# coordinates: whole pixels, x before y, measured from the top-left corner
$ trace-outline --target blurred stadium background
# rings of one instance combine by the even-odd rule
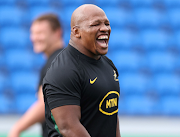
[[[73,10],[82,4],[89,3],[98,5],[105,11],[110,21],[112,31],[109,46],[109,51],[107,55],[114,63],[117,67],[120,75],[119,77],[121,92],[119,107],[120,124],[122,137],[180,137],[180,49],[180,0],[0,0],[0,137],[5,137],[12,125],[28,108],[36,99],[35,93],[36,93],[40,69],[45,61],[44,57],[33,53],[32,46],[29,37],[29,31],[32,20],[39,15],[45,13],[54,13],[58,15],[63,24],[65,45],[67,45],[70,37],[70,20]],[[39,137],[41,128],[37,124],[24,133],[23,137]]]

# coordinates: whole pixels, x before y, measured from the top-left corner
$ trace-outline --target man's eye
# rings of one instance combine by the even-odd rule
[[[91,26],[98,26],[100,24],[94,24]]]
[[[111,24],[109,23],[104,24],[107,26],[108,26]]]

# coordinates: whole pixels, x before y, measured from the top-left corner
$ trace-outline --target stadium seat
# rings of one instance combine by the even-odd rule
[[[19,71],[22,70],[20,71],[27,70],[32,70],[34,66],[34,57],[32,53],[28,51],[22,50],[7,50],[5,54],[5,58],[6,62],[5,62],[7,69],[11,72],[15,71]]]
[[[119,71],[136,71],[141,68],[142,64],[142,60],[143,58],[137,53],[132,51],[124,50],[126,51],[120,50],[116,50],[118,51],[113,51],[113,53],[110,57],[114,63],[116,67],[117,67]]]
[[[127,0],[132,6],[136,8],[139,7],[148,7],[146,8],[153,6],[155,0]]]
[[[29,29],[28,31],[23,29],[19,27],[19,28],[12,27],[8,27],[8,28],[1,29],[0,36],[1,37],[0,42],[2,46],[3,49],[14,48],[12,49],[19,48],[27,48],[29,46],[30,42],[29,33]]]
[[[58,9],[58,11],[55,9],[49,6],[33,6],[31,7],[30,8],[28,12],[27,11],[27,16],[25,20],[25,21],[30,23],[35,19],[41,15],[43,14],[50,13],[57,14],[58,16],[58,12],[61,12],[61,9]]]
[[[47,6],[50,2],[50,0],[26,0],[26,3],[29,4],[27,5],[31,7],[34,6],[38,5]],[[16,0],[19,1],[21,0]]]
[[[63,32],[63,37],[65,44],[65,46],[67,46],[69,42],[70,38],[71,31],[70,28],[69,29],[65,29]]]
[[[168,95],[175,95],[173,96],[177,95],[176,96],[180,95],[180,77],[174,74],[168,73],[164,73],[166,74],[159,74],[154,77],[154,79],[153,84],[154,88],[159,95],[163,97],[163,96]]]
[[[14,100],[9,97],[5,95],[0,93],[0,105],[1,103],[0,108],[0,114],[9,114],[14,112]]]
[[[114,27],[123,27],[131,23],[132,23],[132,15],[130,11],[117,8],[110,7],[106,7],[102,9],[105,11],[105,12],[110,22],[110,25]]]
[[[0,75],[0,92],[1,94],[4,90],[4,89],[6,86],[7,79],[6,78],[1,72]]]
[[[0,6],[9,5],[14,5],[16,0],[0,0]],[[0,8],[1,10],[1,6]]]
[[[173,41],[175,46],[177,46],[178,49],[180,49],[180,31],[178,30],[173,34],[175,34],[173,38],[175,38],[173,40],[175,41]]]
[[[39,75],[38,73],[35,73],[31,71],[32,72],[19,71],[21,72],[15,72],[11,74],[10,78],[10,82],[12,83],[11,87],[13,91],[16,95],[20,94],[25,93],[35,94],[38,89],[38,85]]]
[[[168,8],[179,8],[180,6],[180,1],[178,0],[158,0]]]
[[[138,40],[140,44],[141,45],[142,45],[145,50],[164,50],[171,46],[171,39],[172,41],[171,35],[168,34],[162,31],[154,30],[145,30],[147,31],[142,31],[142,33],[140,33],[139,38],[139,40]]]
[[[175,29],[179,29],[180,27],[180,18],[179,14],[180,12],[180,8],[174,8],[176,9],[172,9],[168,11],[167,15],[169,24]]]
[[[141,29],[148,28],[156,28],[160,26],[165,20],[164,16],[161,13],[154,9],[146,8],[137,8],[134,12],[134,22],[138,27],[139,28],[143,28]]]
[[[75,0],[77,1],[71,0],[62,0],[60,1],[61,3],[64,7],[71,6],[76,6],[77,7],[81,5],[86,3],[87,0]]]
[[[128,49],[133,48],[136,44],[136,34],[130,31],[129,30],[116,28],[117,29],[112,29],[109,42],[109,48],[116,50],[121,49]]]
[[[154,72],[173,72],[171,71],[175,70],[177,64],[176,64],[178,60],[177,59],[176,55],[172,54],[173,53],[163,52],[156,51],[154,52],[149,52],[147,55],[147,67],[151,69],[153,73]]]
[[[8,26],[8,27],[11,26],[20,26],[23,20],[24,15],[23,11],[22,11],[16,7],[14,6],[1,6],[0,9],[0,25],[1,27]]]
[[[101,7],[103,6],[104,7],[108,6],[113,7],[111,6],[115,7],[119,5],[120,4],[120,0],[109,0],[111,1],[107,0],[96,0],[95,3],[97,5]]]
[[[126,109],[127,109],[125,105],[125,98],[124,97],[126,96],[121,95],[121,92],[120,95],[118,106],[118,115],[125,115],[126,113]]]
[[[0,54],[0,69],[4,67],[5,66],[3,66],[5,61],[4,60],[4,55],[1,51]],[[1,44],[0,46],[1,48]]]
[[[42,54],[33,54],[34,58],[33,56],[33,69],[38,71],[39,72],[44,65],[46,61],[47,58],[46,58],[44,54],[40,53]]]
[[[35,94],[27,94],[25,90],[24,93],[20,95],[17,95],[16,98],[15,103],[16,111],[18,114],[22,114],[26,112],[29,107],[37,100],[37,96],[36,98]]]
[[[73,12],[77,7],[75,6],[69,6],[65,8],[63,12],[62,10],[63,14],[59,14],[61,15],[61,19],[63,23],[65,26],[63,27],[68,28],[70,27],[71,17],[71,16]]]
[[[148,90],[150,86],[149,83],[150,85],[150,79],[146,76],[141,74],[135,73],[122,73],[119,77],[120,87],[122,95],[140,95],[145,94]]]
[[[180,97],[178,96],[170,96],[166,97],[163,97],[161,100],[161,105],[162,113],[163,115],[174,116],[180,116]]]
[[[155,111],[157,108],[156,101],[148,97],[144,96],[128,96],[126,99],[126,103],[123,105],[125,105],[127,109],[126,111],[127,115],[152,115],[157,111]]]

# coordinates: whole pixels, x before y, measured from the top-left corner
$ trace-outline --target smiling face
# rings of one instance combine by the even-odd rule
[[[35,53],[37,53],[46,52],[52,44],[54,39],[53,36],[54,38],[54,31],[52,30],[48,21],[36,21],[32,24],[31,28],[31,32],[30,30],[31,34],[31,40],[33,44],[33,48]]]
[[[83,12],[82,21],[81,19],[77,26],[78,27],[79,35],[80,35],[79,39],[81,47],[81,52],[86,55],[90,57],[95,59],[99,59],[101,55],[105,55],[108,51],[108,43],[110,35],[111,29],[109,21],[106,16],[103,10],[96,6],[91,6],[84,8]]]

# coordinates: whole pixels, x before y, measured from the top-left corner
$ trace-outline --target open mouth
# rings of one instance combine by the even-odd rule
[[[108,45],[108,35],[100,35],[100,37],[99,35],[97,39],[96,39],[98,44],[103,47],[107,47]]]

